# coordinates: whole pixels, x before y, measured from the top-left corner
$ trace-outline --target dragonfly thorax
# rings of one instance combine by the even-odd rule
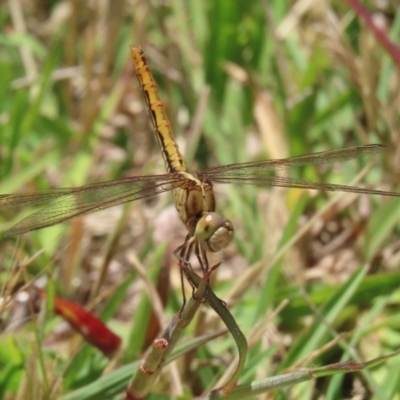
[[[194,235],[197,223],[202,216],[207,212],[214,212],[216,204],[212,186],[212,184],[206,181],[201,181],[193,175],[189,173],[181,172],[182,178],[186,184],[173,190],[173,194],[177,210],[181,220],[185,225],[191,235]]]

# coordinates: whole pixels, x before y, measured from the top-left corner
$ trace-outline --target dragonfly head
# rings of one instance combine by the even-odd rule
[[[219,214],[214,212],[205,212],[197,222],[194,236],[199,242],[202,248],[206,251],[213,252],[217,252],[228,246],[228,244],[232,241],[234,230],[232,223],[227,219],[226,219]]]

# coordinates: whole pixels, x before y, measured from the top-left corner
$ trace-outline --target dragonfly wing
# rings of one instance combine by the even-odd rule
[[[200,172],[196,175],[200,177],[210,179],[216,181],[224,179],[239,178],[253,180],[260,178],[262,179],[267,175],[272,175],[277,171],[288,169],[301,166],[312,165],[329,164],[337,162],[342,162],[363,157],[368,156],[385,151],[385,147],[379,144],[367,145],[328,151],[315,153],[283,159],[278,159],[221,166],[214,167]]]
[[[6,235],[17,235],[54,225],[74,217],[139,199],[149,197],[175,188],[183,185],[185,181],[172,175],[162,175],[143,177],[133,177],[74,188],[58,189],[41,192],[33,193],[0,196],[0,208],[25,206],[35,204],[46,204],[46,206],[20,221],[8,231]]]
[[[274,174],[281,170],[300,166],[311,165],[325,164],[337,162],[341,162],[383,152],[385,147],[378,144],[374,144],[311,154],[292,158],[237,164],[211,168],[197,173],[198,178],[202,180],[206,179],[210,180],[214,183],[223,183],[246,184],[266,186],[274,186],[300,188],[330,191],[337,191],[400,197],[400,193],[363,188],[351,186],[310,181],[279,176]]]
[[[330,191],[349,192],[363,194],[368,194],[395,197],[400,197],[400,193],[352,186],[328,183],[316,182],[299,179],[277,176],[254,177],[254,178],[249,177],[243,178],[245,177],[238,176],[238,177],[221,178],[221,177],[212,179],[212,183],[222,183],[245,184],[265,186],[274,186],[292,188],[297,188],[310,189],[322,191]]]

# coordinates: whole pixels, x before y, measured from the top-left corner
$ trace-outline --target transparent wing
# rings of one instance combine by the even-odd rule
[[[267,175],[277,171],[302,166],[311,165],[326,164],[369,156],[378,153],[385,151],[386,147],[376,144],[315,153],[283,159],[278,159],[229,165],[213,167],[200,172],[199,175],[212,179],[227,179],[232,178],[253,179],[262,179]]]
[[[297,157],[256,162],[220,166],[201,171],[196,174],[200,180],[208,179],[215,183],[230,183],[272,186],[289,187],[333,191],[339,191],[400,197],[400,193],[376,190],[343,185],[309,181],[278,176],[274,175],[278,171],[301,166],[312,165],[326,164],[345,161],[371,155],[385,151],[385,147],[378,144],[368,145],[323,152],[310,154]]]
[[[120,204],[152,196],[159,193],[168,191],[185,184],[185,180],[174,175],[166,174],[156,176],[134,177],[111,181],[98,183],[75,188],[66,188],[22,194],[10,194],[0,195],[0,209],[11,207],[21,207],[35,205],[45,205],[45,207],[26,217],[5,233],[9,235],[17,235],[57,224],[74,217],[100,210]]]

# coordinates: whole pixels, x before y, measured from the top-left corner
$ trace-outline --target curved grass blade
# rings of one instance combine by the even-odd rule
[[[209,286],[208,286],[205,298],[207,302],[221,318],[231,333],[237,345],[239,357],[238,365],[234,373],[228,381],[223,387],[213,390],[213,392],[219,392],[228,393],[237,383],[240,377],[244,367],[247,355],[248,346],[247,345],[247,341],[237,324],[232,315],[226,307],[226,306],[213,292]],[[190,283],[197,287],[198,287],[201,282],[201,278],[189,268],[183,265],[181,265]]]

